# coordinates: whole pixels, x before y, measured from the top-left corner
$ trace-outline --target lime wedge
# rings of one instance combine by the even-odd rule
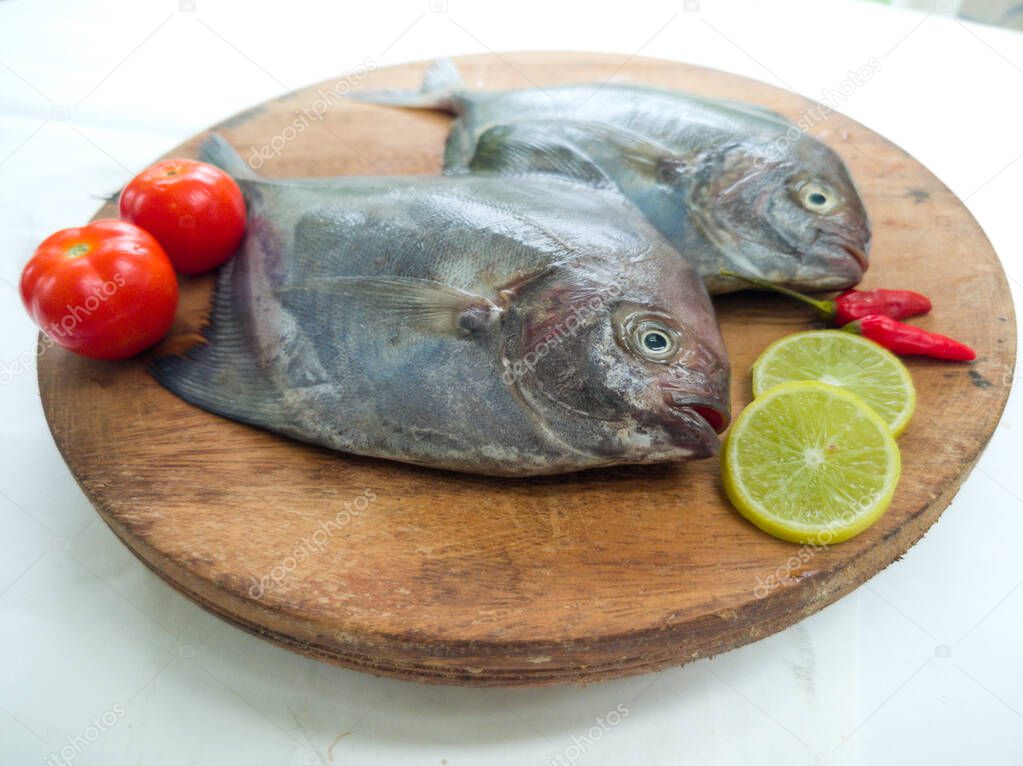
[[[755,399],[732,425],[722,456],[724,484],[729,498],[742,515],[769,534],[796,543],[834,544],[849,539],[873,524],[888,507],[900,475],[900,454],[889,427],[863,399],[847,390],[811,381],[783,383]]]
[[[824,330],[798,333],[784,337],[767,348],[753,365],[753,392],[757,397],[783,382],[812,380],[849,390],[864,399],[889,426],[894,435],[899,435],[907,425],[915,407],[916,392],[908,370],[896,356],[872,341],[840,330]]]

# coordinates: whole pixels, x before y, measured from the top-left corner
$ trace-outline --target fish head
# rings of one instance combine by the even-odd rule
[[[647,462],[712,456],[720,449],[719,435],[730,423],[729,362],[706,291],[692,267],[665,244],[658,256],[659,265],[631,262],[629,274],[614,280],[561,271],[531,284],[528,290],[516,296],[514,308],[508,312],[504,352],[505,382],[514,384],[523,399],[553,438],[610,462]]]
[[[843,289],[859,283],[868,264],[870,226],[864,205],[841,159],[829,147],[806,135],[783,146],[778,140],[767,145],[750,143],[732,145],[715,154],[714,160],[704,167],[689,196],[693,221],[726,257],[726,268],[798,289],[809,290]],[[735,281],[733,289],[743,285]]]

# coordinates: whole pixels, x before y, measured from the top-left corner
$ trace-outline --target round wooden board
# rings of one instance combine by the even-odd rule
[[[594,680],[655,669],[722,652],[778,631],[841,597],[904,553],[942,513],[989,438],[1006,402],[1015,357],[1015,318],[1006,279],[993,250],[967,209],[939,180],[898,147],[838,113],[811,129],[845,158],[873,217],[875,239],[866,286],[912,287],[932,296],[936,309],[917,323],[968,341],[980,354],[973,366],[910,360],[919,395],[916,417],[900,440],[905,468],[893,505],[876,525],[850,542],[825,550],[808,550],[773,539],[740,518],[723,495],[717,461],[605,470],[545,479],[501,480],[433,471],[322,450],[219,418],[175,398],[146,375],[142,360],[100,364],[51,348],[39,361],[40,390],[52,432],[75,477],[110,527],[140,559],[191,599],[245,629],[305,654],[353,668],[425,681],[486,685],[533,685]],[[246,154],[279,135],[291,139],[262,171],[273,176],[437,173],[449,120],[443,115],[335,102],[323,120],[290,130],[331,81],[261,105],[215,127]],[[467,57],[456,61],[472,87],[500,89],[567,82],[631,81],[760,103],[798,120],[812,104],[798,96],[748,79],[672,62],[579,53],[532,53]],[[750,401],[749,365],[771,340],[808,327],[805,311],[775,297],[741,294],[716,300],[733,367],[734,412]],[[179,318],[163,352],[191,345],[207,309],[213,281],[209,277],[185,282]],[[418,87],[426,63],[375,71],[356,88]],[[193,157],[201,135],[169,153]]]

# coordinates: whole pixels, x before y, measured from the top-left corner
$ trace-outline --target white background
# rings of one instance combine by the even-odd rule
[[[907,148],[964,199],[1001,254],[1018,302],[1023,276],[1021,245],[1023,39],[1014,33],[962,24],[937,11],[926,16],[865,3],[795,2],[608,3],[519,0],[495,4],[452,0],[431,12],[425,0],[398,3],[224,2],[197,0],[195,10],[181,12],[176,2],[0,1],[0,215],[4,247],[0,272],[0,361],[14,371],[0,391],[0,765],[42,763],[75,736],[93,738],[69,759],[76,764],[516,764],[578,763],[853,764],[1023,763],[1023,556],[1023,471],[1019,471],[1021,397],[1016,393],[983,459],[942,519],[908,555],[847,598],[783,633],[718,658],[655,674],[582,688],[487,690],[428,687],[344,671],[298,657],[240,632],[201,611],[151,574],[116,541],[78,490],[51,441],[40,409],[34,372],[10,367],[34,343],[34,328],[22,312],[15,288],[21,267],[39,240],[53,230],[85,222],[100,202],[152,159],[215,121],[285,90],[338,75],[369,57],[380,66],[444,55],[520,49],[578,49],[664,57],[737,72],[816,97],[874,56],[882,70],[841,105],[843,111]],[[629,713],[592,743],[579,739],[619,704]],[[101,734],[91,723],[105,715],[116,722]]]

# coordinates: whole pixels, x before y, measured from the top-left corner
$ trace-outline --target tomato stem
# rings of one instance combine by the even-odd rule
[[[68,249],[67,254],[72,257],[77,257],[86,254],[90,249],[89,245],[84,243],[78,243]]]

